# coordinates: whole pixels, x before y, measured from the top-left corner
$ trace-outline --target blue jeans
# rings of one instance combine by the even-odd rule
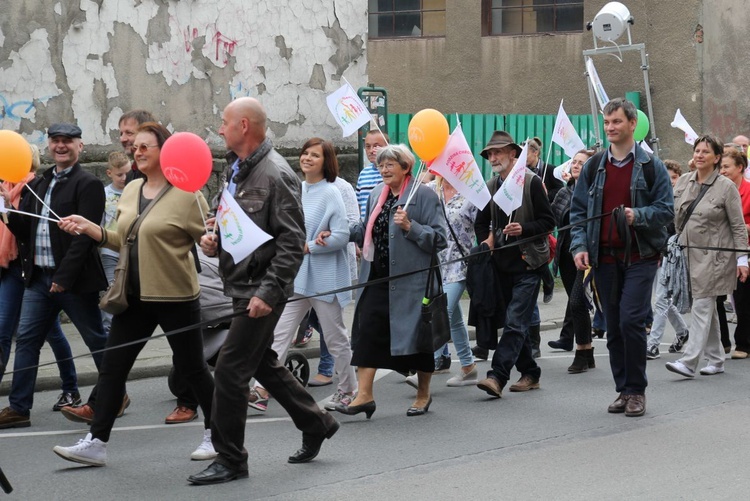
[[[523,375],[528,375],[535,379],[540,378],[541,370],[533,358],[529,331],[536,306],[540,285],[540,274],[535,272],[509,274],[501,273],[501,287],[506,304],[506,313],[505,326],[492,359],[492,367],[487,376],[497,378],[503,385],[508,381],[513,365]]]
[[[6,366],[9,359],[13,334],[17,331],[24,291],[24,285],[21,267],[19,261],[15,260],[10,263],[8,268],[2,270],[0,282],[0,350],[3,356],[0,365]],[[70,346],[61,329],[58,317],[54,323],[46,338],[58,362],[58,367],[62,384],[62,391],[69,392],[77,391],[77,376],[73,360],[66,360],[72,357]],[[0,372],[0,382],[3,377],[3,372]]]
[[[23,415],[28,415],[33,405],[33,399],[41,347],[61,310],[66,312],[77,329],[90,351],[103,349],[106,343],[106,336],[103,330],[100,312],[98,306],[98,293],[78,294],[70,292],[50,293],[53,273],[43,271],[35,267],[30,287],[24,291],[17,337],[14,365],[14,372],[9,400],[11,408]],[[102,359],[102,352],[92,356],[98,369]]]
[[[461,307],[460,300],[466,287],[466,281],[462,280],[454,283],[444,284],[444,291],[447,296],[451,335],[451,339],[457,352],[462,367],[468,367],[474,363],[474,359],[470,345],[468,331],[465,324]],[[450,353],[447,342],[443,347],[435,351],[434,356],[436,361],[441,355],[450,357]]]
[[[656,282],[656,290],[654,295],[653,318],[652,328],[647,341],[648,347],[654,346],[658,346],[661,342],[667,320],[670,322],[676,333],[676,336],[684,336],[688,330],[688,326],[675,306],[668,297],[668,291],[666,286],[657,279]]]
[[[324,334],[317,317],[317,313],[311,308],[308,319],[308,326],[318,331],[320,335],[320,358],[318,368],[318,374],[328,377],[333,377],[335,361],[333,357],[328,350],[324,337]]]
[[[607,346],[610,357],[610,363],[617,392],[625,394],[644,394],[647,386],[646,365],[646,353],[647,345],[645,329],[651,306],[651,291],[658,264],[657,260],[640,260],[627,267],[621,262],[600,264],[596,270],[595,278],[607,325]]]
[[[592,322],[592,326],[594,329],[598,329],[606,332],[607,326],[603,313],[597,309],[595,312],[594,317]]]

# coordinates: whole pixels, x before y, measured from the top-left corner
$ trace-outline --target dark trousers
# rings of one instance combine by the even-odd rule
[[[97,398],[91,430],[92,436],[105,442],[109,440],[110,433],[123,400],[126,379],[138,355],[158,325],[166,332],[177,329],[200,322],[200,305],[198,299],[186,302],[143,302],[132,296],[128,296],[129,307],[125,312],[114,316],[107,344],[107,348],[138,340],[143,342],[105,352],[97,384]],[[173,363],[177,372],[188,381],[203,411],[205,427],[209,428],[214,383],[203,357],[203,341],[200,327],[174,335],[168,336],[168,341],[173,353]]]
[[[244,314],[233,319],[226,339],[219,353],[214,373],[216,387],[214,395],[212,420],[211,424],[213,445],[219,455],[216,461],[225,466],[238,470],[247,470],[248,453],[244,446],[249,381],[254,377],[290,415],[296,427],[305,434],[325,435],[335,421],[328,413],[321,410],[313,398],[278,359],[278,355],[271,348],[275,327],[285,306],[279,304],[270,314],[260,318],[250,318]],[[248,299],[233,299],[234,311],[246,311]]]
[[[730,339],[729,332],[728,323],[726,314],[726,310],[723,303],[727,300],[727,295],[717,296],[717,306],[716,306],[719,325],[721,337],[721,341],[722,345],[725,349],[730,348],[732,344]]]
[[[536,379],[540,378],[541,370],[532,356],[531,341],[529,337],[529,329],[540,286],[540,274],[535,271],[525,273],[500,273],[499,277],[503,296],[506,304],[506,314],[505,325],[492,359],[492,368],[488,373],[488,377],[494,377],[504,384],[508,381],[513,365],[523,375],[528,375]]]
[[[554,277],[549,265],[542,267],[541,274],[543,292],[545,295],[552,294],[554,290]]]
[[[559,270],[562,281],[569,298],[567,305],[560,338],[572,341],[575,337],[575,342],[580,345],[591,344],[591,320],[585,300],[585,292],[583,284],[583,271],[577,270],[572,255],[567,251],[560,251]]]
[[[652,285],[657,270],[658,260],[639,260],[628,267],[619,260],[612,264],[600,264],[596,270],[595,278],[597,290],[600,296],[607,325],[607,346],[610,357],[610,363],[617,392],[628,394],[644,394],[647,385],[646,368],[646,349],[647,345],[645,328],[650,309]]]
[[[742,282],[738,280],[736,289],[734,293],[734,300],[737,323],[734,335],[735,339],[735,349],[746,352],[750,352],[750,281]]]

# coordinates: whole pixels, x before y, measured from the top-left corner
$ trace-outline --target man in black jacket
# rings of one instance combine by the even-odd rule
[[[78,162],[83,146],[80,127],[70,124],[60,123],[48,127],[49,152],[56,164],[27,185],[44,203],[26,189],[18,209],[42,217],[32,217],[14,213],[9,214],[8,226],[17,238],[21,252],[26,287],[24,295],[17,335],[13,377],[9,405],[0,412],[0,429],[29,426],[37,369],[26,369],[38,365],[41,348],[49,331],[61,310],[66,312],[91,351],[104,349],[106,339],[98,306],[98,294],[107,284],[95,243],[87,235],[72,236],[60,230],[53,220],[73,214],[79,214],[93,221],[101,220],[104,207],[104,191],[102,182],[92,174],[84,171]],[[97,353],[93,358],[98,368],[102,355]]]
[[[225,295],[231,297],[234,311],[246,313],[232,319],[228,335],[218,355],[215,372],[215,390],[211,421],[211,435],[214,448],[218,455],[214,463],[201,472],[188,478],[189,482],[200,485],[215,484],[248,477],[248,453],[244,446],[245,422],[247,417],[249,380],[253,377],[266,388],[290,415],[296,427],[303,432],[303,447],[287,459],[291,463],[308,462],[316,457],[324,440],[332,437],[339,427],[338,422],[324,410],[320,409],[313,398],[278,359],[276,352],[271,348],[275,328],[288,297],[292,295],[294,279],[302,262],[305,243],[304,219],[301,202],[301,185],[298,177],[266,137],[266,113],[260,102],[253,98],[246,97],[234,100],[224,109],[220,133],[231,153],[228,158],[231,165],[227,171],[228,191],[247,215],[259,228],[274,237],[239,262],[220,244],[215,235],[204,235],[201,240],[201,248],[207,256],[219,256]]]

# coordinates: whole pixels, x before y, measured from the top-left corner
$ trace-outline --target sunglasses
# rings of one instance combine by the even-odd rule
[[[160,146],[156,145],[139,144],[133,146],[135,150],[139,152],[144,153],[150,148],[157,148]]]

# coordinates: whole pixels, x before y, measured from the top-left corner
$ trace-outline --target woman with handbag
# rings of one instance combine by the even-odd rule
[[[302,297],[351,286],[351,280],[347,250],[349,239],[349,221],[341,192],[334,184],[338,174],[338,164],[333,144],[320,138],[311,138],[303,145],[299,160],[304,179],[302,186],[302,201],[307,239],[304,250],[304,259],[294,281],[294,294],[287,303],[274,330],[273,350],[277,353],[280,360],[285,360],[289,347],[301,321],[310,309],[314,308],[326,339],[327,346],[334,359],[334,372],[339,375],[338,387],[331,400],[325,404],[325,408],[332,411],[338,402],[347,403],[354,399],[357,389],[356,376],[351,363],[352,354],[348,334],[343,317],[343,309],[351,300],[351,291],[305,299]],[[269,393],[257,382],[251,390],[249,406],[257,409],[259,401],[267,401]],[[328,235],[320,245],[315,238],[323,231]]]
[[[736,286],[737,278],[743,283],[748,277],[747,255],[729,251],[704,249],[700,247],[714,247],[734,249],[743,249],[747,247],[748,235],[743,218],[740,194],[733,182],[719,174],[723,151],[723,144],[712,136],[704,135],[695,140],[693,158],[696,170],[680,178],[675,186],[675,224],[681,245],[685,247],[692,299],[692,320],[689,337],[681,359],[665,364],[668,370],[689,378],[694,377],[699,361],[705,357],[709,362],[700,372],[703,376],[724,373],[724,352],[721,341],[716,303],[716,296],[732,294]]]
[[[98,224],[79,216],[67,216],[59,224],[64,231],[86,234],[101,245],[120,252],[120,261],[115,272],[115,282],[104,298],[114,298],[113,289],[122,286],[128,303],[118,313],[106,304],[100,305],[114,313],[107,348],[135,341],[143,341],[126,347],[105,351],[96,389],[95,411],[89,405],[65,410],[66,418],[91,422],[90,434],[71,447],[56,446],[53,451],[66,460],[94,466],[104,466],[106,462],[106,448],[115,419],[123,398],[125,382],[137,356],[158,325],[166,332],[200,323],[199,284],[192,250],[205,232],[201,211],[206,214],[207,204],[201,193],[194,194],[171,188],[161,169],[159,158],[162,147],[171,134],[163,125],[148,121],[140,126],[134,142],[135,160],[146,179],[133,181],[125,187],[117,209],[117,227],[115,231],[105,230]],[[216,455],[211,442],[210,420],[214,383],[203,356],[203,343],[200,326],[167,338],[173,353],[174,370],[190,384],[204,415],[203,441],[190,457],[196,460],[213,459]]]
[[[418,388],[416,399],[407,411],[407,416],[423,415],[428,411],[432,400],[429,387],[434,368],[433,349],[417,348],[422,306],[428,275],[427,270],[389,281],[390,276],[429,268],[434,253],[446,247],[446,231],[438,197],[431,189],[416,182],[410,172],[416,160],[405,145],[389,145],[379,150],[375,161],[384,181],[375,187],[369,196],[365,221],[350,228],[352,238],[363,250],[360,277],[368,282],[381,279],[359,291],[352,331],[353,356],[352,365],[358,366],[359,391],[356,398],[347,405],[340,403],[334,408],[339,412],[352,415],[364,412],[369,420],[376,408],[373,393],[373,383],[377,368],[386,368],[401,372],[418,371]],[[404,206],[412,190],[416,190],[405,211]]]
[[[461,366],[460,372],[455,376],[449,378],[446,384],[450,387],[470,386],[478,383],[476,365],[470,345],[468,331],[464,321],[460,301],[466,286],[467,261],[463,260],[447,265],[441,266],[443,285],[447,298],[450,323],[450,335],[458,356]],[[462,195],[446,180],[441,176],[437,176],[435,180],[427,184],[438,195],[446,222],[448,243],[448,247],[440,252],[438,256],[441,263],[467,257],[469,249],[475,245],[474,222],[478,209]],[[436,374],[444,357],[451,358],[447,343],[434,353]],[[417,387],[417,376],[409,376],[406,381],[413,386]]]

